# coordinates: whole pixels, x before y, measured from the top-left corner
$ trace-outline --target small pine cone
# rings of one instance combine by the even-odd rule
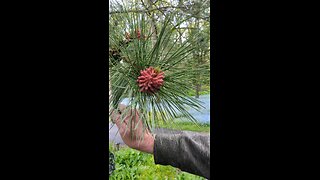
[[[140,71],[140,76],[139,76],[137,81],[141,92],[143,92],[154,93],[160,89],[160,88],[164,83],[164,73],[159,70],[154,69],[156,68],[150,67],[148,68]]]
[[[131,36],[130,38],[130,33],[128,32],[125,33],[125,38],[128,40],[130,40]]]
[[[141,35],[141,34],[140,30],[137,30],[136,33],[137,38],[140,39]]]

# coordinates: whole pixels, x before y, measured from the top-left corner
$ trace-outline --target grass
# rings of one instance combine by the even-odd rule
[[[154,162],[153,155],[141,152],[127,147],[123,147],[117,150],[112,143],[109,143],[109,151],[113,152],[115,156],[115,160],[116,168],[109,178],[109,179],[114,180],[124,179],[133,180],[175,180],[204,180],[205,178],[188,173],[182,171],[177,168],[168,165],[166,166],[160,165],[156,165]]]
[[[177,120],[171,123],[166,123],[168,124],[161,123],[160,126],[162,128],[172,129],[179,130],[191,131],[198,132],[206,132],[206,133],[210,132],[210,124],[208,123],[202,123],[196,124],[192,122],[182,121]]]
[[[162,121],[158,122],[161,129],[162,128],[178,130],[192,131],[197,132],[202,132],[209,133],[210,131],[210,124],[208,123],[196,123],[188,121],[184,121],[177,119],[176,120],[169,122],[165,123]],[[111,120],[108,121],[111,122]]]
[[[159,127],[162,128],[177,130],[187,131],[202,132],[209,133],[210,131],[210,124],[208,123],[197,123],[197,124],[193,122],[177,120],[174,120],[174,121],[166,123],[165,123],[162,121],[159,122]],[[111,122],[111,120],[108,121]]]

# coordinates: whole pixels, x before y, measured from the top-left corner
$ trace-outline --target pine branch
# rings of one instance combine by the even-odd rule
[[[172,9],[186,9],[185,7],[181,6],[166,6],[162,7],[158,7],[145,10],[134,10],[120,11],[114,10],[116,11],[110,11],[109,14],[114,14],[129,13],[147,13],[155,11],[163,10]]]
[[[155,44],[152,44],[151,37],[152,32],[150,21],[147,21],[147,15],[141,14],[129,14],[127,13],[119,16],[119,18],[126,28],[125,32],[114,29],[113,33],[109,34],[110,45],[119,49],[119,54],[123,59],[122,63],[117,63],[110,67],[112,96],[109,101],[110,102],[109,111],[115,109],[126,98],[128,98],[127,109],[120,115],[124,117],[128,115],[129,109],[138,109],[141,113],[141,119],[145,128],[150,130],[160,124],[160,122],[170,122],[177,118],[183,117],[195,123],[196,119],[188,112],[188,108],[198,110],[202,108],[200,101],[189,96],[188,93],[192,88],[190,85],[190,79],[202,69],[200,68],[196,69],[183,65],[188,63],[188,59],[193,49],[192,45],[195,38],[190,37],[182,44],[177,43],[177,41],[173,40],[175,33],[175,28],[179,27],[184,20],[179,19],[176,25],[172,24],[174,13],[166,15],[164,22],[159,24],[159,33]],[[140,79],[143,74],[142,72],[151,67],[165,75],[160,80],[164,83],[155,91],[142,91],[144,85],[140,83]],[[124,38],[128,30],[135,38],[126,46],[120,46],[118,41]],[[150,87],[160,82],[152,81],[153,85],[149,84],[145,87]],[[152,75],[148,76],[144,76],[141,81],[144,83],[144,78],[148,78]],[[113,57],[109,57],[109,63],[112,62]],[[129,121],[129,128],[135,128],[130,125],[131,121]],[[146,38],[139,38],[147,34]],[[139,36],[136,34],[139,28]],[[115,28],[112,24],[110,27]]]
[[[189,9],[183,6],[162,6],[164,7],[159,7],[143,10],[142,9],[136,10],[131,10],[121,11],[117,10],[111,11],[109,13],[110,15],[115,14],[132,13],[149,13],[155,11],[160,11],[162,14],[164,10],[165,11],[169,9],[180,9],[186,11]],[[198,18],[206,21],[210,21],[210,16],[199,16]]]

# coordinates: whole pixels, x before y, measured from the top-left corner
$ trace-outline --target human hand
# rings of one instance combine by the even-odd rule
[[[117,125],[120,134],[125,144],[134,149],[144,152],[153,154],[154,140],[154,138],[148,129],[144,129],[143,125],[143,121],[140,119],[140,115],[138,111],[131,109],[126,111],[128,111],[127,115],[121,119],[121,113],[125,112],[126,107],[125,105],[121,104],[119,106],[119,110],[120,112],[115,111],[111,114],[111,118],[113,122]],[[132,114],[135,113],[135,116]],[[142,138],[142,140],[139,139]]]

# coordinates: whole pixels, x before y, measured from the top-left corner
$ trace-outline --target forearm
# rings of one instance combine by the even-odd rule
[[[210,177],[210,136],[204,134],[184,131],[176,134],[169,134],[165,133],[161,134],[157,134],[154,144],[154,158],[156,164],[169,165],[179,168],[184,171],[188,172],[205,177],[209,179]]]

